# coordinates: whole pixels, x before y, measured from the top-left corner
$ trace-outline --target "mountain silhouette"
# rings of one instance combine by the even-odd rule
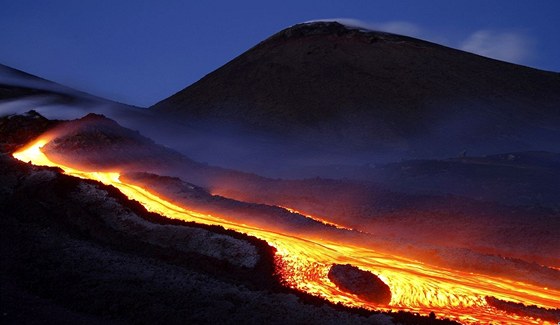
[[[477,154],[529,150],[556,150],[560,141],[560,74],[503,62],[417,39],[388,33],[355,29],[335,22],[316,22],[295,25],[270,37],[205,77],[152,107],[163,114],[216,129],[227,127],[262,136],[281,139],[289,143],[297,142],[311,148],[344,153],[396,153],[402,157],[452,157],[464,150]]]

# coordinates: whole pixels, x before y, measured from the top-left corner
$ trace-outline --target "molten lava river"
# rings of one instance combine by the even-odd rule
[[[59,167],[68,175],[94,180],[116,187],[131,199],[139,201],[148,210],[172,218],[212,225],[218,225],[265,240],[277,249],[276,264],[279,273],[287,285],[302,291],[350,306],[387,311],[403,310],[427,315],[432,311],[438,316],[452,319],[464,324],[492,323],[497,324],[544,324],[543,320],[506,313],[488,305],[485,300],[484,296],[492,296],[499,299],[547,308],[559,308],[560,291],[545,288],[527,283],[481,274],[476,274],[438,267],[376,251],[370,248],[318,238],[302,238],[295,234],[279,232],[230,221],[226,218],[199,213],[171,203],[164,198],[143,188],[120,181],[118,172],[96,172],[79,170],[75,167],[61,165],[53,162],[40,150],[48,142],[49,138],[40,138],[12,155],[17,159],[37,165]],[[350,264],[378,275],[391,288],[392,298],[389,305],[375,305],[362,300],[352,294],[340,290],[326,277],[330,267],[333,263],[342,264]]]

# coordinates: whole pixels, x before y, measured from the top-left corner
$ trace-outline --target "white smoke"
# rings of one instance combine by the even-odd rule
[[[490,30],[478,30],[470,35],[460,46],[460,49],[484,56],[509,62],[518,63],[523,63],[532,56],[533,41],[523,34],[514,32],[498,32]]]
[[[18,87],[50,91],[55,93],[72,94],[77,92],[69,88],[47,80],[42,79],[8,67],[0,64],[0,84],[3,84]]]

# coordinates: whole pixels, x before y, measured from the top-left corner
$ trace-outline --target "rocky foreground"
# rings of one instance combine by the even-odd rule
[[[318,306],[303,303],[297,296],[282,289],[273,275],[273,249],[261,241],[216,228],[208,229],[169,221],[143,211],[141,207],[127,200],[115,190],[91,182],[60,175],[56,170],[31,167],[2,156],[0,165],[1,195],[2,323],[104,323],[108,322],[163,323],[283,323],[287,314],[296,323],[323,322],[332,323],[339,322],[391,324],[390,317],[383,315],[362,316],[338,310],[325,304]]]
[[[274,273],[273,257],[274,249],[262,241],[217,227],[210,227],[170,220],[148,212],[136,202],[130,201],[112,187],[63,175],[57,169],[32,166],[15,160],[5,150],[0,156],[0,315],[2,324],[34,324],[55,323],[59,324],[140,323],[260,323],[283,323],[329,324],[333,323],[374,324],[432,324],[436,319],[399,312],[386,314],[346,308],[283,287]],[[27,131],[44,131],[30,122]],[[23,143],[14,143],[8,148],[16,148]],[[35,117],[37,123],[45,121]],[[437,321],[443,324],[453,322]]]

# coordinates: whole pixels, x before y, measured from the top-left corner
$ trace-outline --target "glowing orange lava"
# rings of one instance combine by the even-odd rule
[[[40,138],[13,155],[17,159],[37,165],[59,167],[67,174],[81,178],[92,179],[117,188],[130,198],[138,201],[150,211],[158,213],[167,217],[205,224],[218,225],[263,239],[277,249],[277,263],[278,271],[287,285],[334,302],[340,302],[346,305],[382,310],[400,310],[416,312],[426,315],[432,311],[438,316],[450,318],[466,324],[482,323],[527,324],[544,324],[542,320],[508,314],[490,306],[484,301],[484,296],[492,296],[499,299],[547,308],[559,308],[560,291],[540,287],[530,284],[482,274],[475,274],[428,265],[420,262],[380,252],[354,244],[336,242],[319,238],[301,238],[296,235],[234,222],[226,218],[196,212],[169,202],[165,199],[140,187],[122,182],[119,178],[119,172],[94,172],[81,170],[77,167],[64,166],[53,162],[41,151],[42,147],[49,142],[50,138]],[[378,275],[391,289],[392,299],[389,305],[385,306],[374,305],[358,298],[354,295],[339,290],[327,277],[328,270],[333,263],[344,264],[349,263]]]

